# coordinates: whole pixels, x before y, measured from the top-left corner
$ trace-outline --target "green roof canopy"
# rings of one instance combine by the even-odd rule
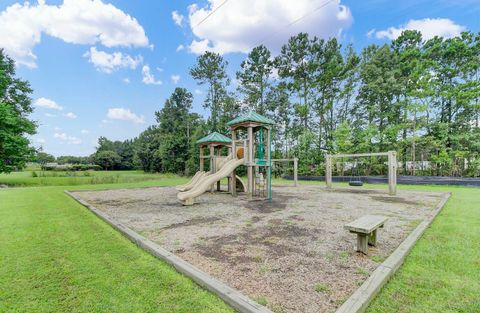
[[[275,123],[274,121],[255,112],[251,111],[248,114],[240,116],[232,120],[227,123],[227,126],[230,126],[246,122],[256,122],[262,124],[274,125]]]
[[[213,132],[195,142],[198,144],[209,143],[231,143],[231,139],[217,132]]]

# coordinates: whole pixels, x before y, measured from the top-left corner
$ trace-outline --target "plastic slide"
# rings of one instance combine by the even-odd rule
[[[230,175],[233,170],[244,163],[244,159],[232,159],[227,162],[215,173],[207,176],[201,179],[197,182],[195,186],[188,191],[178,193],[177,198],[185,204],[183,205],[191,205],[194,203],[194,199],[210,189],[213,184],[218,181]]]
[[[206,172],[202,171],[198,171],[187,184],[176,186],[176,189],[179,191],[185,191],[189,190],[193,187],[194,187],[197,182],[202,178],[207,175]]]
[[[246,192],[247,190],[247,188],[245,184],[241,178],[240,176],[236,175],[236,183],[237,191]]]
[[[226,157],[217,158],[217,160],[216,167],[217,171],[221,169],[226,163],[232,159],[232,155],[230,154]]]
[[[192,183],[193,181],[197,179],[197,178],[201,173],[203,171],[197,171],[193,177],[192,177],[190,181],[182,185],[178,185],[175,187],[177,190],[181,190]]]
[[[181,192],[187,191],[193,188],[198,181],[207,176],[212,175],[208,172],[200,171],[198,171],[192,178],[189,182],[183,185],[176,186],[176,189]],[[230,154],[226,157],[225,157],[217,159],[216,167],[220,170],[223,166],[226,163],[231,160],[231,154]]]

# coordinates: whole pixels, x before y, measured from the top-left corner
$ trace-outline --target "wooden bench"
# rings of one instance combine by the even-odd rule
[[[352,233],[357,234],[357,251],[368,254],[368,245],[376,246],[377,242],[377,229],[384,226],[384,224],[387,219],[387,217],[375,215],[365,215],[350,223],[345,225],[344,228]]]

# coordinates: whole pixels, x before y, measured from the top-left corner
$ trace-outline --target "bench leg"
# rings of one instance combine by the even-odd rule
[[[367,235],[363,234],[357,234],[357,251],[360,252],[361,252],[367,255],[368,253],[368,242],[369,240]]]
[[[377,230],[374,230],[368,237],[368,244],[372,246],[376,246],[377,244]]]

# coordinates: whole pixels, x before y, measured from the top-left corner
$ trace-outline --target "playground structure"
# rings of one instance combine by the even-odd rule
[[[252,111],[247,114],[238,117],[227,123],[230,128],[231,138],[215,132],[197,141],[200,148],[200,169],[187,184],[175,187],[179,191],[177,198],[185,205],[193,205],[196,198],[209,190],[214,193],[216,184],[216,190],[221,191],[221,181],[227,177],[227,191],[236,197],[238,191],[246,193],[249,200],[272,200],[272,167],[275,162],[294,162],[294,176],[295,186],[297,186],[298,174],[298,159],[271,159],[271,133],[274,121]],[[388,182],[390,195],[396,195],[397,173],[396,151],[378,153],[344,154],[326,155],[325,174],[325,179],[328,190],[332,188],[332,160],[338,158],[352,158],[382,156],[388,156]],[[244,165],[247,169],[247,186],[242,180],[236,173],[237,167]],[[360,186],[364,184],[360,179],[354,180],[352,175],[350,186]],[[209,161],[209,171],[205,172],[205,160]],[[204,154],[205,147],[208,147],[209,155]]]
[[[210,174],[216,173],[224,166],[227,161],[231,159],[231,139],[217,132],[214,132],[200,139],[195,143],[199,145],[200,165],[199,170],[187,184],[175,187],[177,190],[182,192],[187,191],[193,188],[195,184]],[[237,189],[242,192],[246,191],[246,187],[242,180],[239,176],[236,176],[237,184]],[[216,188],[217,192],[221,190],[221,180],[218,180]],[[205,172],[205,160],[209,168],[209,172]],[[228,182],[227,187],[229,192],[230,184],[229,182],[232,177],[228,176]],[[211,189],[212,192],[216,189],[213,183]],[[210,153],[205,156],[205,148]],[[228,154],[225,156],[225,151]]]
[[[230,128],[232,139],[215,132],[197,141],[200,146],[200,169],[187,184],[176,187],[179,192],[177,198],[185,205],[193,205],[197,197],[209,190],[213,192],[217,183],[217,190],[221,189],[220,184],[222,179],[227,178],[228,182],[227,191],[236,196],[238,191],[245,191],[249,199],[272,200],[271,183],[271,169],[272,165],[271,152],[271,129],[274,124],[272,120],[254,112],[240,116],[227,123]],[[240,177],[236,175],[236,169],[242,165],[247,167],[247,184],[246,187]],[[209,160],[209,172],[205,172],[205,160]],[[205,145],[209,147],[209,155],[205,157],[204,152]],[[228,151],[228,156],[221,156],[226,147]]]
[[[339,158],[354,158],[363,157],[384,156],[388,156],[388,175],[389,195],[396,195],[397,191],[397,160],[395,151],[387,151],[389,152],[372,153],[350,154],[337,154],[333,155],[327,154],[325,161],[325,180],[327,188],[330,189],[332,188],[332,160]],[[352,181],[351,185],[356,186],[361,185],[356,181]]]

